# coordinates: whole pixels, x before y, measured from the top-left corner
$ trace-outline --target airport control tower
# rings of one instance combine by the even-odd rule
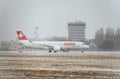
[[[70,41],[79,41],[84,42],[85,40],[85,27],[86,23],[82,22],[69,22],[68,25],[68,37]]]

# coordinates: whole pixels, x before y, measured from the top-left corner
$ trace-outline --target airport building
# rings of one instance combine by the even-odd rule
[[[0,46],[1,46],[0,50],[7,51],[39,51],[44,49],[41,48],[34,48],[24,47],[19,44],[18,41],[1,41],[1,45]]]
[[[85,40],[85,25],[87,25],[83,22],[76,22],[72,23],[74,22],[69,22],[68,25],[68,37],[70,41],[79,41],[84,42]]]

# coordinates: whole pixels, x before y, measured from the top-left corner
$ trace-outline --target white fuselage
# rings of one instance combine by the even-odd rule
[[[88,49],[89,47],[89,46],[82,42],[78,42],[68,41],[58,42],[60,41],[34,41],[30,43],[24,43],[24,46],[38,48],[42,48],[55,51],[60,51],[72,49],[77,49],[75,48],[83,50],[85,49]]]

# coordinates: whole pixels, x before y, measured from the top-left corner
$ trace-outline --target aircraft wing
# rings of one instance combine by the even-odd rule
[[[34,43],[34,45],[36,45],[41,48],[48,48],[46,49],[50,48],[54,48],[54,46],[43,44],[38,44]]]
[[[54,46],[47,45],[41,44],[39,45],[50,48],[53,48]]]

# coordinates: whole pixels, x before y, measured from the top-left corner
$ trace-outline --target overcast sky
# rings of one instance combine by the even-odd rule
[[[67,24],[68,22],[72,22],[81,21],[86,23],[86,38],[89,39],[94,38],[95,32],[102,27],[104,28],[108,27],[112,27],[116,29],[116,28],[120,27],[120,0],[0,0],[0,40],[16,40],[16,30],[19,29],[23,30],[26,35],[31,38],[35,37],[34,33],[36,25],[37,27],[38,25],[38,37],[41,38],[57,36],[68,36],[67,28]]]

